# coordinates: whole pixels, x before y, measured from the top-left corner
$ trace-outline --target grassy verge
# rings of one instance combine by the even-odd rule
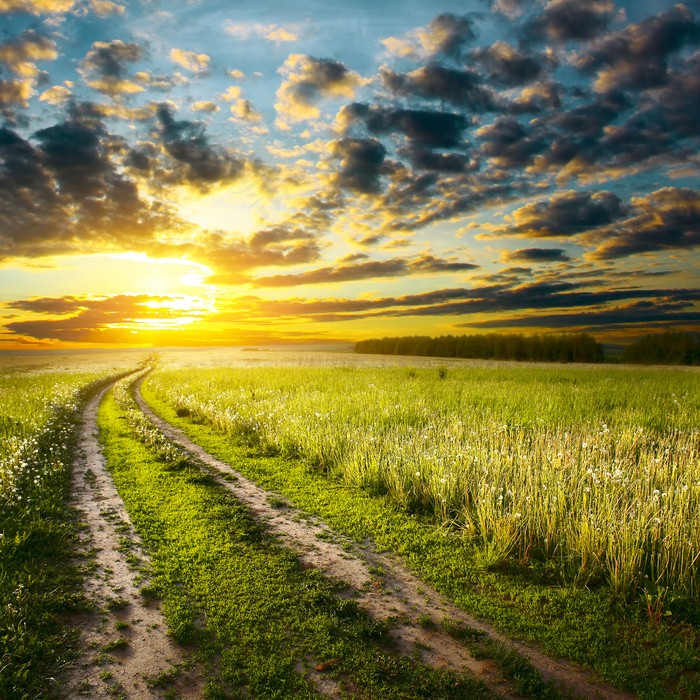
[[[45,423],[20,441],[16,453],[5,456],[0,467],[0,473],[13,478],[0,499],[0,697],[4,700],[18,700],[53,697],[58,690],[54,675],[74,658],[77,635],[65,625],[65,614],[85,609],[88,604],[82,593],[83,568],[75,555],[80,523],[67,505],[72,463],[81,413],[87,401],[99,388],[119,375],[113,374],[89,381],[87,374],[83,385],[67,391],[65,400],[55,402]],[[31,378],[26,378],[24,403],[31,408],[33,386]]]
[[[308,668],[331,677],[348,689],[359,689],[365,698],[487,698],[490,694],[478,681],[466,676],[432,669],[392,653],[386,628],[368,618],[355,604],[332,595],[336,585],[314,570],[302,570],[295,556],[268,538],[231,494],[172,449],[137,414],[122,392],[119,405],[110,393],[100,408],[99,425],[105,453],[113,478],[139,533],[152,552],[152,582],[147,593],[160,595],[172,636],[180,643],[199,645],[203,660],[211,665],[211,679],[205,695],[210,698],[258,697],[263,698],[316,697],[315,689],[304,673]]]
[[[562,656],[593,668],[606,680],[650,700],[695,697],[700,693],[700,660],[696,625],[661,618],[637,607],[625,605],[603,588],[594,591],[558,585],[556,567],[540,573],[536,580],[507,566],[492,571],[478,564],[478,552],[465,540],[436,525],[431,519],[402,512],[385,497],[373,497],[320,475],[299,461],[257,454],[215,431],[210,425],[193,423],[188,417],[178,417],[174,409],[149,391],[147,382],[143,388],[144,398],[163,418],[182,429],[191,439],[262,486],[281,493],[299,507],[320,516],[333,527],[359,540],[372,539],[380,550],[391,550],[404,558],[408,566],[467,611],[488,620],[504,631],[538,642],[551,655]]]

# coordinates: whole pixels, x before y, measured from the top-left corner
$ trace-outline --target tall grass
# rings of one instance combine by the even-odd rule
[[[578,370],[541,368],[465,369],[270,367],[265,368],[161,369],[149,380],[153,389],[177,408],[263,448],[305,458],[331,476],[377,495],[387,495],[406,510],[431,513],[480,542],[484,566],[513,560],[523,567],[545,567],[564,581],[584,584],[605,581],[621,596],[644,591],[659,605],[670,590],[674,597],[700,601],[700,469],[700,374],[671,371]]]

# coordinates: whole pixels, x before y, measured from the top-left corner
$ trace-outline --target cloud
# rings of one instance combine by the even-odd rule
[[[446,67],[436,63],[430,63],[409,73],[396,73],[387,68],[381,69],[380,74],[383,83],[394,95],[408,97],[414,96],[448,102],[456,106],[465,108],[476,113],[499,110],[499,101],[495,92],[489,87],[485,86],[483,77],[473,69],[457,69]]]
[[[700,324],[700,312],[683,310],[694,306],[693,301],[668,301],[664,299],[634,302],[603,309],[574,313],[538,314],[456,324],[460,327],[485,328],[527,328],[574,329],[592,332],[608,330],[612,327],[633,327],[649,329],[651,324],[676,325]]]
[[[115,40],[110,42],[95,42],[83,60],[79,63],[79,71],[85,79],[87,85],[93,89],[106,95],[116,98],[124,94],[131,94],[144,91],[143,87],[127,77],[126,64],[139,62],[145,57],[144,49],[137,43],[126,43],[120,40]]]
[[[193,51],[187,51],[182,49],[174,48],[170,52],[170,57],[172,61],[189,71],[199,76],[204,76],[209,74],[210,57],[203,53],[198,54]]]
[[[686,6],[678,4],[669,10],[629,26],[596,42],[578,63],[579,69],[585,72],[598,72],[594,88],[599,92],[610,92],[621,89],[646,89],[664,85],[669,79],[668,59],[686,45],[700,43],[700,25]]]
[[[13,333],[37,339],[51,339],[69,342],[112,343],[134,343],[129,336],[134,328],[148,329],[149,322],[180,319],[184,317],[198,318],[209,312],[208,305],[199,300],[188,298],[188,309],[183,309],[178,296],[154,296],[141,294],[137,295],[119,295],[103,298],[80,297],[70,296],[58,298],[39,298],[6,303],[8,307],[30,312],[63,316],[58,319],[33,319],[8,323],[5,327]]]
[[[215,185],[219,186],[229,184],[237,180],[242,176],[245,166],[245,160],[238,155],[210,145],[202,123],[183,120],[176,120],[170,107],[162,104],[158,109],[157,116],[160,126],[158,135],[164,150],[176,166],[164,178],[164,182],[171,184],[185,184],[193,187],[202,192],[207,192]]]
[[[398,258],[382,261],[367,261],[342,263],[333,267],[320,268],[297,274],[279,275],[254,279],[253,287],[285,287],[315,284],[335,284],[362,280],[402,276],[448,274],[470,271],[478,266],[472,263],[460,262],[453,258],[444,259],[425,254],[417,257],[405,259]]]
[[[481,153],[492,159],[493,163],[501,168],[521,168],[534,162],[534,156],[546,150],[550,142],[550,137],[545,128],[539,132],[536,128],[530,127],[530,131],[519,121],[511,117],[499,117],[492,123],[477,130],[475,135],[482,141]]]
[[[342,97],[353,98],[357,88],[367,82],[357,73],[350,70],[341,62],[299,54],[291,54],[278,71],[286,78],[277,92],[277,101],[275,108],[282,118],[293,122],[320,117],[320,111],[316,105],[321,99]]]
[[[431,148],[453,148],[466,145],[463,140],[462,134],[469,124],[469,120],[461,114],[425,109],[419,110],[415,109],[387,108],[360,103],[352,103],[342,108],[338,116],[338,122],[349,126],[355,122],[363,122],[369,132],[378,135],[397,132],[405,135],[412,145]]]
[[[501,258],[506,262],[542,263],[559,262],[565,262],[570,260],[564,249],[528,248],[511,251],[504,251]]]
[[[124,14],[125,10],[125,6],[116,3],[109,0],[90,0],[90,8],[101,18]]]
[[[39,97],[40,101],[45,101],[54,106],[61,104],[68,100],[72,94],[70,90],[66,87],[57,85],[45,90]]]
[[[542,11],[525,22],[521,30],[524,40],[528,42],[543,42],[550,41],[558,43],[563,43],[569,41],[584,41],[593,39],[603,33],[618,10],[612,0],[548,0]]]
[[[66,12],[72,8],[75,4],[75,0],[0,0],[0,14],[25,13],[29,13],[35,15]]]
[[[250,100],[242,99],[238,99],[235,104],[231,106],[231,112],[233,117],[244,122],[255,123],[262,121],[262,114],[256,109]]]
[[[525,85],[539,79],[545,73],[558,65],[555,55],[550,51],[540,54],[536,54],[520,50],[503,41],[498,41],[487,48],[475,49],[470,54],[470,60],[474,61],[485,68],[488,72],[488,80],[499,85],[509,88]]]
[[[192,103],[191,108],[194,111],[199,111],[209,113],[213,113],[218,112],[220,108],[214,102],[208,101],[199,101]]]
[[[512,223],[491,229],[491,233],[480,236],[486,239],[507,236],[538,238],[566,238],[608,225],[622,218],[626,211],[626,207],[614,193],[603,190],[596,192],[581,192],[571,191],[554,196],[549,199],[528,204],[514,211],[512,215]]]
[[[299,25],[295,24],[285,26],[273,24],[266,25],[258,23],[259,24],[242,24],[238,25],[230,24],[226,26],[226,31],[239,39],[246,40],[252,38],[263,38],[269,41],[277,43],[294,42],[299,40]]]
[[[597,237],[606,239],[588,256],[595,260],[610,260],[645,253],[656,253],[677,250],[689,250],[700,247],[700,193],[696,190],[685,188],[669,188],[658,190],[646,196],[633,198],[631,203],[638,215],[607,229]]]
[[[51,39],[32,30],[26,30],[11,40],[0,44],[0,63],[9,72],[21,78],[37,78],[39,71],[36,65],[36,61],[44,61],[56,59],[58,55],[56,43]]]
[[[476,39],[476,34],[473,17],[469,15],[460,16],[448,13],[444,13],[435,17],[428,26],[419,28],[402,37],[389,37],[382,42],[389,53],[398,57],[420,59],[441,56],[459,60],[464,47]]]
[[[339,160],[341,168],[335,177],[336,184],[357,193],[363,194],[378,193],[381,188],[380,178],[386,155],[386,150],[378,140],[372,139],[343,138],[339,140],[330,142],[329,147],[332,158]]]

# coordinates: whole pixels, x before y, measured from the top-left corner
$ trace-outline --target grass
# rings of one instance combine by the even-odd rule
[[[80,522],[68,508],[66,500],[79,417],[86,400],[103,383],[124,372],[124,366],[87,372],[53,371],[14,371],[0,375],[0,389],[3,410],[0,419],[0,588],[0,697],[7,700],[52,696],[57,691],[53,677],[59,668],[71,660],[75,651],[76,636],[63,622],[66,613],[85,609],[88,604],[82,593],[82,577],[87,570],[71,557],[75,553]]]
[[[700,530],[693,525],[700,517],[700,376],[689,372],[549,369],[404,369],[290,368],[159,370],[149,382],[155,391],[186,417],[206,422],[253,447],[292,458],[300,457],[328,476],[377,496],[386,494],[405,511],[430,514],[454,526],[482,546],[481,561],[487,567],[515,561],[520,568],[545,572],[565,583],[580,585],[608,584],[618,596],[672,595],[674,608],[696,608],[700,597]]]
[[[223,370],[156,373],[144,386],[144,396],[163,418],[183,429],[197,443],[256,482],[323,519],[336,529],[360,541],[372,538],[378,548],[398,552],[412,569],[467,611],[491,621],[500,629],[540,643],[546,652],[591,666],[604,678],[647,699],[685,698],[700,693],[700,669],[697,628],[692,617],[696,600],[681,599],[676,610],[683,614],[651,618],[632,586],[631,595],[620,595],[603,576],[594,588],[572,578],[564,556],[534,559],[488,549],[489,540],[462,528],[446,527],[431,509],[412,509],[388,491],[378,493],[366,484],[362,489],[319,457],[307,447],[330,440],[325,454],[344,454],[332,449],[334,435],[358,436],[364,424],[366,439],[381,437],[371,454],[380,455],[392,445],[386,438],[404,416],[413,416],[413,424],[434,439],[425,441],[439,459],[442,443],[451,441],[443,419],[453,419],[454,397],[491,404],[491,411],[474,414],[455,438],[476,435],[490,447],[481,454],[494,454],[502,465],[515,450],[508,429],[490,435],[486,429],[496,413],[502,427],[508,415],[520,427],[532,401],[563,408],[572,396],[572,386],[582,382],[585,399],[579,399],[561,425],[553,423],[555,412],[542,411],[542,422],[534,421],[529,429],[546,442],[569,431],[569,444],[579,446],[567,463],[575,468],[582,455],[584,434],[599,433],[603,418],[618,431],[634,430],[635,421],[647,421],[630,450],[629,470],[675,436],[682,446],[697,437],[691,425],[699,395],[690,391],[698,379],[685,373],[643,373],[637,378],[572,370],[553,372],[554,385],[545,375],[494,373],[478,394],[478,380],[452,369],[447,378],[431,377],[435,370],[417,370],[406,382],[422,381],[414,392],[399,381],[406,370],[369,371],[267,370],[258,372]],[[686,395],[681,429],[662,434],[679,416],[651,416],[646,408],[651,391],[670,397],[682,386]],[[655,481],[679,472],[678,459],[689,472],[696,468],[685,450],[668,456],[662,448],[663,469],[654,473]],[[416,441],[399,443],[407,460],[421,454]],[[590,404],[589,418],[577,429],[573,421],[584,404]],[[305,420],[312,425],[317,442],[305,444]],[[621,392],[615,399],[606,383],[617,378]],[[549,483],[536,470],[549,462],[530,465],[541,486]],[[498,404],[494,383],[514,391],[502,395]],[[176,408],[186,404],[191,415],[178,418]],[[622,407],[615,414],[605,408],[617,400]],[[597,453],[598,469],[609,459]],[[556,386],[564,386],[564,395],[556,395]],[[597,435],[599,445],[609,434]],[[381,390],[393,392],[390,399]]]
[[[334,584],[315,571],[302,569],[294,555],[267,537],[232,494],[191,466],[172,469],[172,464],[183,465],[183,457],[172,448],[164,452],[165,438],[137,412],[125,385],[114,391],[119,403],[110,394],[100,407],[99,424],[106,457],[116,484],[138,532],[152,551],[153,582],[158,588],[171,635],[178,643],[195,644],[212,663],[210,697],[239,697],[244,691],[260,698],[315,697],[314,687],[298,668],[300,660],[315,665],[337,659],[329,672],[342,684],[355,684],[367,698],[467,698],[490,697],[482,685],[468,676],[432,669],[394,654],[386,628],[368,618],[355,603],[334,597]]]

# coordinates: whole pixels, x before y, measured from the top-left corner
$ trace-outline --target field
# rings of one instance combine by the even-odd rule
[[[153,562],[137,574],[150,582],[143,594],[158,598],[173,639],[197,648],[193,663],[209,680],[200,697],[316,697],[320,695],[409,698],[430,697],[564,697],[560,679],[540,675],[537,653],[563,658],[594,671],[602,682],[645,698],[700,697],[700,533],[700,372],[680,369],[579,367],[345,355],[215,351],[161,353],[139,391],[163,424],[132,398],[133,374],[103,401],[99,421],[108,469]],[[46,538],[59,537],[69,552],[80,528],[65,504],[74,423],[91,388],[124,371],[126,363],[81,373],[39,367],[3,370],[2,562],[37,561],[34,574],[4,572],[2,604],[9,634],[4,641],[0,688],[9,699],[42,688],[35,671],[48,645],[29,613],[44,590],[32,577],[53,554]],[[336,557],[364,563],[372,575],[347,599],[352,587],[307,561],[305,552],[273,524],[286,513],[289,526],[317,519],[325,525],[315,539],[336,547]],[[432,664],[429,649],[443,634],[498,670],[499,683]],[[60,611],[81,607],[80,581],[90,574],[64,560],[53,563],[60,591],[48,615],[61,635]],[[416,589],[444,599],[445,614],[419,608],[395,575],[406,568],[425,583]],[[205,465],[167,427],[173,425],[221,462]],[[403,587],[386,620],[373,618],[371,596],[387,598]],[[420,633],[410,654],[400,653],[397,630],[412,627]],[[263,506],[246,506],[244,476],[263,489]],[[497,643],[461,619],[482,620],[507,641]],[[31,522],[39,534],[27,534],[13,523]],[[595,696],[572,680],[571,685],[586,698]],[[603,697],[622,697],[610,688],[601,685]],[[159,696],[179,697],[167,683]],[[535,652],[507,638],[528,640]],[[60,663],[69,664],[72,641]]]

